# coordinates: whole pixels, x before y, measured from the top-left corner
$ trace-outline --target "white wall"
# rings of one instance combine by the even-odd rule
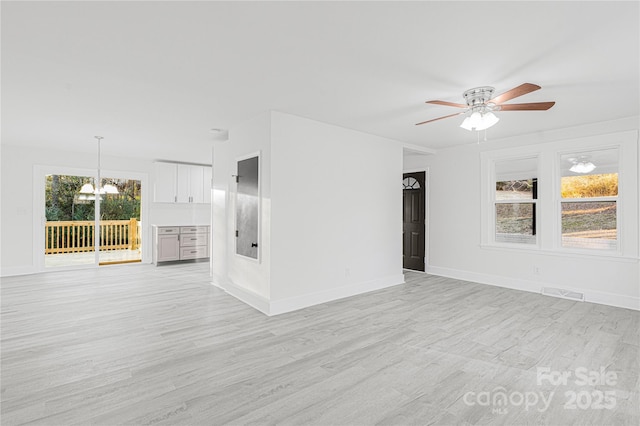
[[[403,169],[405,172],[412,171],[421,171],[425,170],[427,163],[427,157],[428,157],[434,154],[420,154],[413,152],[405,150],[403,158]]]
[[[34,171],[41,167],[52,168],[69,168],[95,170],[97,161],[95,152],[67,152],[54,149],[23,147],[3,143],[1,161],[1,192],[2,196],[1,215],[1,276],[39,272],[39,268],[34,259],[34,253],[38,255],[40,248],[34,246],[34,221],[41,217],[44,211],[44,205],[34,205],[34,190],[41,182],[34,182]],[[152,159],[126,158],[103,154],[101,160],[102,169],[106,171],[123,172],[131,172],[142,176],[146,179],[147,187],[143,187],[143,220],[148,223],[143,225],[147,234],[143,244],[143,261],[151,261],[150,240],[150,229],[152,223],[171,223],[188,224],[199,223],[208,224],[210,219],[210,205],[175,205],[151,202],[152,188],[154,181]]]
[[[230,140],[214,147],[213,264],[215,284],[267,314],[272,315],[405,282],[402,272],[402,146],[398,142],[278,112],[270,112],[230,130]],[[261,258],[259,263],[235,255],[233,227],[235,184],[232,178],[237,157],[260,150],[261,154],[261,199],[262,205]]]
[[[547,143],[559,146],[571,140],[638,129],[638,118],[629,119],[518,137],[505,140],[482,142],[440,151],[436,155],[407,159],[404,168],[430,167],[429,195],[429,255],[427,272],[435,274],[490,284],[538,292],[545,286],[583,291],[587,301],[636,309],[640,309],[640,282],[638,254],[638,195],[639,181],[626,194],[624,243],[626,250],[622,258],[564,253],[554,249],[532,250],[518,250],[481,247],[481,153],[517,147],[533,147]],[[627,170],[638,181],[638,157],[636,140],[636,148],[632,158],[626,158]]]
[[[318,303],[403,282],[402,267],[402,147],[398,142],[347,129],[281,113],[273,113],[272,134],[272,287],[271,298],[276,310]]]
[[[271,215],[270,211],[271,189],[271,141],[270,137],[271,113],[266,112],[229,130],[229,141],[214,144],[213,162],[212,233],[213,237],[212,256],[212,266],[214,283],[239,298],[263,311],[268,311],[268,302],[270,295],[270,225]],[[260,153],[260,165],[259,172],[261,199],[261,221],[259,241],[260,261],[257,261],[235,255],[235,205],[236,187],[235,178],[237,160],[241,157]]]

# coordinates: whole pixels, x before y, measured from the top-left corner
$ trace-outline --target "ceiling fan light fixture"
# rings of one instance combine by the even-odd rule
[[[478,111],[474,111],[469,117],[465,118],[460,127],[470,131],[474,130],[479,131],[487,129],[491,127],[496,124],[500,120],[493,113],[489,111],[484,113]]]
[[[477,128],[476,126],[476,130],[484,130],[491,127],[496,124],[499,120],[500,119],[491,112],[487,112],[487,113],[482,114],[482,119],[481,123]]]
[[[494,111],[546,111],[555,105],[555,101],[545,102],[538,102],[513,104],[506,104],[504,103],[542,88],[538,85],[529,83],[524,83],[493,98],[494,88],[489,86],[478,87],[465,91],[463,95],[466,105],[464,104],[440,100],[434,100],[426,101],[427,104],[441,105],[464,109],[462,112],[447,115],[417,123],[415,125],[421,125],[472,112],[461,124],[460,127],[470,131],[474,130],[479,131],[484,130],[496,124],[500,119],[493,114]]]
[[[471,115],[464,120],[460,127],[470,131],[475,130],[482,124],[482,115],[479,111],[475,110],[477,111],[473,111]]]
[[[476,111],[472,113],[470,117],[469,124],[472,128],[476,128],[481,125],[483,121],[482,119],[482,115],[480,112]]]

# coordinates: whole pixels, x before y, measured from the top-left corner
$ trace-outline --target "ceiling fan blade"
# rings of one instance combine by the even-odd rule
[[[450,106],[460,108],[467,108],[468,106],[464,104],[455,103],[451,102],[437,100],[433,100],[431,101],[426,101],[426,103],[433,104],[448,106]]]
[[[553,100],[549,102],[526,103],[516,104],[504,104],[499,106],[499,111],[511,111],[532,110],[547,110],[556,104]]]
[[[455,116],[462,114],[463,114],[467,111],[463,111],[463,112],[456,113],[429,120],[418,123],[416,123],[416,125],[420,125],[447,118]]]
[[[500,104],[507,101],[512,99],[532,92],[540,89],[541,87],[537,85],[529,83],[525,83],[501,94],[494,98],[489,101],[496,104]]]

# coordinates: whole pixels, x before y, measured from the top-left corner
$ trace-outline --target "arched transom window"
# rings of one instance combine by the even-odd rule
[[[408,177],[403,179],[403,189],[420,189],[420,184],[415,178],[411,177]]]

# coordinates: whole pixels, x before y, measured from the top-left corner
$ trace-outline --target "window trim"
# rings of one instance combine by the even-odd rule
[[[489,214],[490,225],[486,232],[483,232],[482,244],[485,244],[496,247],[504,247],[538,249],[540,248],[540,243],[539,230],[541,225],[539,220],[540,214],[538,213],[540,200],[538,196],[540,188],[541,161],[539,152],[533,152],[520,155],[494,156],[484,159],[489,161],[489,184],[491,188],[489,192],[489,200],[490,212],[486,212],[486,208],[482,208],[483,212]],[[497,200],[495,187],[497,182],[496,167],[496,163],[507,161],[525,160],[528,159],[536,159],[536,176],[530,178],[536,180],[535,191],[536,198],[517,200]],[[496,236],[497,219],[496,214],[496,204],[511,204],[515,203],[520,204],[534,204],[533,216],[534,220],[533,226],[535,241],[534,243],[525,243],[497,241]]]
[[[526,144],[510,147],[503,143],[481,145],[479,154],[480,178],[479,182],[480,214],[479,244],[482,249],[503,250],[513,250],[524,253],[537,253],[543,255],[554,255],[578,258],[602,258],[640,261],[640,182],[639,171],[640,159],[639,132],[636,128],[592,135],[579,135],[572,138],[548,139],[540,142],[530,141]],[[617,213],[618,250],[582,249],[562,247],[561,243],[560,176],[560,154],[602,150],[611,148],[618,149],[618,182]],[[539,156],[538,169],[537,231],[538,245],[497,243],[492,235],[495,229],[494,214],[495,170],[494,161],[528,157]]]
[[[555,202],[557,228],[558,232],[555,233],[554,247],[559,251],[578,254],[589,254],[604,255],[623,256],[622,244],[621,219],[622,206],[624,205],[622,194],[622,159],[621,155],[623,148],[623,143],[594,146],[589,148],[583,148],[576,150],[560,150],[556,151],[554,170],[554,186],[556,191]],[[577,154],[588,154],[594,151],[603,151],[606,150],[617,150],[618,180],[618,196],[580,198],[563,198],[561,193],[562,177],[562,157],[566,155]],[[582,248],[576,247],[568,247],[563,245],[562,220],[562,203],[570,203],[577,202],[581,203],[594,202],[611,202],[616,201],[616,245],[615,249]]]

